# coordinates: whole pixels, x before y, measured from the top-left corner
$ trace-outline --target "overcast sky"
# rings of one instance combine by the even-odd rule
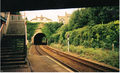
[[[43,17],[46,17],[52,20],[52,21],[57,21],[58,20],[58,14],[59,16],[65,16],[65,12],[67,12],[68,14],[72,14],[72,13],[74,10],[77,10],[78,8],[70,8],[70,9],[50,9],[50,10],[34,10],[34,11],[20,11],[21,14],[24,15],[24,12],[25,12],[25,15],[30,22],[31,19],[36,18],[36,15],[37,15],[37,17],[40,17],[42,15]],[[79,9],[81,9],[79,8]]]

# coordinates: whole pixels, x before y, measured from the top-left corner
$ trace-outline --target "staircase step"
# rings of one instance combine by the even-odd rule
[[[29,67],[29,65],[25,65],[27,64],[23,65],[13,65],[5,66],[1,66],[1,70],[7,70],[12,69],[25,68]]]
[[[26,53],[22,52],[15,52],[17,53],[13,52],[15,53],[1,53],[1,56],[10,55],[24,55]]]
[[[25,58],[16,58],[14,59],[2,59],[1,62],[10,62],[21,61],[25,61]]]
[[[14,36],[12,37],[19,38],[20,37],[21,39],[21,37],[25,38],[25,34],[5,34],[4,37],[9,37]],[[18,37],[16,37],[16,36],[17,36]]]
[[[1,60],[4,59],[10,59],[21,58],[25,58],[25,55],[21,55],[15,56],[11,56],[7,55],[9,56],[1,56]]]
[[[5,66],[12,65],[25,65],[27,63],[24,61],[18,61],[16,62],[9,62],[1,63],[1,66]]]
[[[1,53],[5,53],[18,52],[25,52],[25,49],[17,49],[19,50],[15,49],[1,49]]]
[[[7,50],[11,50],[14,49],[15,50],[19,50],[17,48],[25,49],[23,48],[25,47],[10,47],[6,46],[8,47],[1,47],[2,50],[7,49]]]
[[[3,35],[3,38],[1,40],[1,56],[0,54],[1,62],[1,69],[3,70],[4,69],[17,68],[21,67],[21,65],[25,66],[26,64],[26,53],[25,38],[25,34],[24,33],[22,34],[7,34]],[[13,29],[12,27],[11,29]]]
[[[2,48],[1,53],[3,53],[14,52],[24,52],[25,50],[24,49],[18,50],[3,50]]]

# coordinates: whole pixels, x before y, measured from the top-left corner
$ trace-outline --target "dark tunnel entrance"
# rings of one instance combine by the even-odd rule
[[[47,38],[46,37],[43,33],[39,33],[35,35],[34,40],[34,45],[47,45]]]

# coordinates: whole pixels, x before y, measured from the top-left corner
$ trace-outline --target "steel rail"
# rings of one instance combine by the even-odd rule
[[[39,52],[43,51],[41,52],[43,52],[47,55],[55,60],[68,68],[75,72],[79,72],[79,71],[73,68],[65,63],[64,63],[60,60],[59,60],[46,52],[42,49],[40,47],[37,48],[37,46],[35,46],[37,52],[40,53],[41,56],[43,54]],[[42,51],[39,51],[38,48],[40,49]]]
[[[119,69],[115,68],[110,68],[112,67],[105,66],[95,63],[85,60],[75,57],[65,53],[59,51],[51,48],[47,46],[43,46],[44,48],[50,50],[50,51],[65,57],[73,61],[77,62],[81,64],[83,64],[88,67],[90,67],[97,70],[101,72],[119,72]]]

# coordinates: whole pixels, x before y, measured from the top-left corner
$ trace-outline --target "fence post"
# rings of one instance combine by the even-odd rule
[[[68,42],[68,53],[69,51],[69,40],[70,34],[67,34]]]
[[[112,51],[114,51],[114,44],[112,44]]]

